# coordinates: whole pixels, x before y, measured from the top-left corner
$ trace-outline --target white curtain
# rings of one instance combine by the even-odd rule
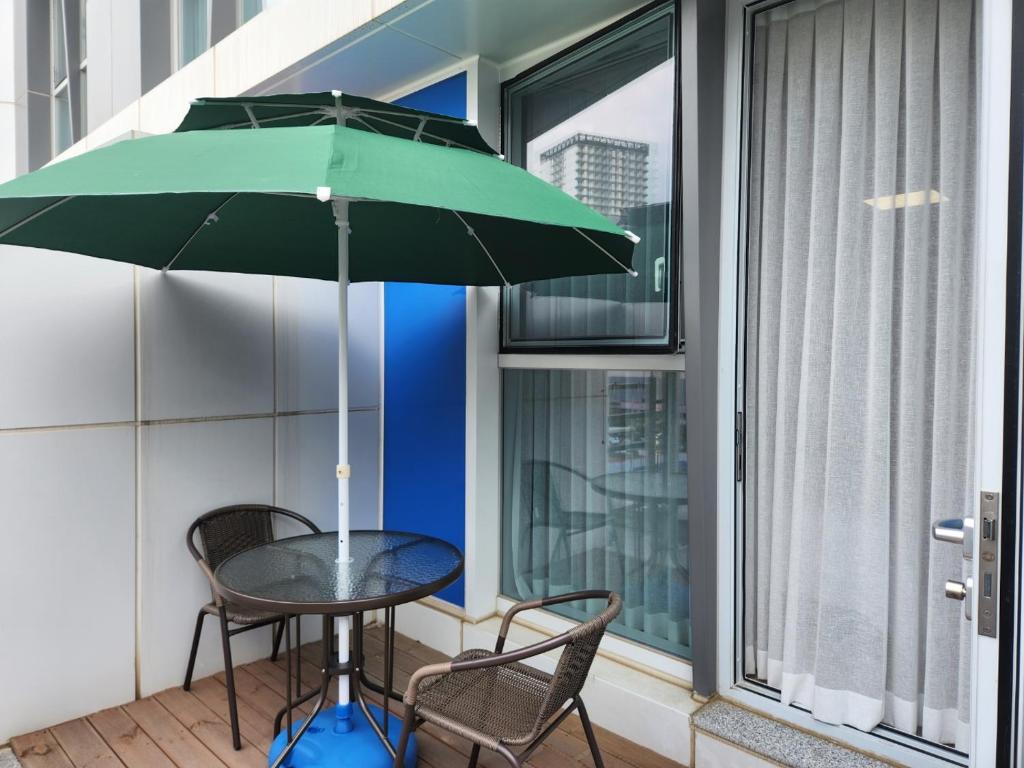
[[[972,515],[977,500],[974,476],[975,269],[973,249],[976,85],[974,4],[967,0],[847,0],[827,3],[793,3],[757,17],[753,36],[749,189],[746,388],[745,665],[747,674],[781,690],[782,701],[806,707],[819,720],[870,729],[881,723],[965,750],[968,743],[970,625],[962,619],[962,604],[943,597],[943,582],[966,575],[960,548],[930,539],[932,521]]]

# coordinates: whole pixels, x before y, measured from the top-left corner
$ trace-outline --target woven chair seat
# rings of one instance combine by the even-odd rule
[[[225,608],[228,621],[241,625],[248,625],[283,619],[283,615],[249,608],[230,602],[225,602]],[[205,605],[202,609],[207,613],[215,616],[219,613],[217,606],[212,602]]]
[[[493,749],[500,743],[508,745],[526,744],[536,737],[544,724],[538,720],[552,681],[552,676],[519,662],[483,669],[457,672],[424,680],[418,689],[417,714],[425,720]],[[452,661],[473,660],[495,656],[491,651],[472,649],[459,654]]]

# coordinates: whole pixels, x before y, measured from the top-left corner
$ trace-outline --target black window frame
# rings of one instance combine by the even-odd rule
[[[608,25],[507,80],[502,82],[499,105],[500,143],[499,151],[509,157],[511,124],[509,120],[511,92],[525,82],[553,69],[567,58],[586,54],[587,49],[597,50],[606,39],[628,27],[637,27],[670,8],[674,18],[672,29],[674,52],[674,85],[672,97],[673,114],[671,207],[668,257],[671,261],[671,293],[668,312],[668,338],[665,342],[631,343],[626,336],[611,337],[620,343],[574,343],[570,340],[553,343],[510,343],[508,339],[506,309],[510,288],[501,287],[498,314],[499,353],[503,354],[600,355],[670,355],[685,352],[685,340],[683,328],[682,189],[682,73],[680,0],[655,0]]]

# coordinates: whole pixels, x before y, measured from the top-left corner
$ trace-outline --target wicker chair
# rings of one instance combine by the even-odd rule
[[[409,735],[425,721],[469,739],[474,744],[468,768],[475,768],[481,747],[495,751],[513,766],[520,767],[573,710],[579,713],[595,765],[603,768],[603,763],[590,721],[580,694],[606,627],[621,611],[621,598],[612,591],[584,591],[520,603],[505,613],[494,652],[477,649],[466,651],[448,662],[421,667],[412,675],[404,695],[405,710],[404,723],[394,764],[395,768],[402,767]],[[512,618],[523,610],[586,599],[606,599],[608,605],[599,615],[554,638],[510,652],[502,652]],[[558,648],[563,648],[554,673],[549,675],[520,662]],[[510,747],[525,747],[516,755]]]
[[[233,744],[235,750],[241,749],[230,642],[230,638],[237,634],[272,624],[276,625],[271,659],[276,660],[287,616],[250,609],[223,600],[217,592],[213,574],[216,568],[226,559],[239,552],[275,540],[273,524],[276,515],[297,520],[316,534],[321,531],[315,524],[298,513],[282,508],[258,504],[245,504],[219,508],[202,515],[191,524],[186,535],[187,548],[210,582],[212,601],[199,608],[183,689],[190,689],[199,644],[205,617],[209,615],[219,616]],[[204,554],[196,546],[195,535],[198,530]],[[230,629],[228,623],[239,625]]]

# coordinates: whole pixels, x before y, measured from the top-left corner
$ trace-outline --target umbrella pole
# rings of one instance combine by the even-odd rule
[[[338,296],[339,318],[338,381],[338,463],[336,472],[338,484],[338,532],[339,576],[347,574],[347,564],[350,558],[349,549],[350,516],[349,497],[349,483],[350,473],[348,443],[348,297],[349,275],[349,200],[335,198],[332,202],[338,233]],[[338,695],[336,732],[349,732],[354,727],[351,718],[350,680],[348,673],[343,672],[338,679]],[[338,647],[339,663],[343,669],[349,661],[349,637],[351,620],[348,616],[337,618]]]

